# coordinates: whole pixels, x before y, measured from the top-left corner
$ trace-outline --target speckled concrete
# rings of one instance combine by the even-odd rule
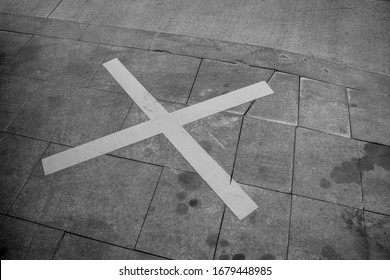
[[[41,163],[37,166],[30,179],[9,212],[11,215],[38,222],[42,224],[61,229],[128,248],[134,248],[139,233],[162,168],[108,156],[103,156],[93,160],[48,176],[44,175]],[[65,150],[65,147],[52,144],[45,155],[46,156]]]
[[[44,82],[34,95],[19,112],[19,113],[7,130],[11,132],[66,145],[78,145],[95,139],[119,130],[132,103],[131,99],[127,96],[116,93],[76,87]]]
[[[59,245],[59,247],[55,254],[54,259],[61,260],[155,260],[162,259],[155,256],[131,250],[101,242],[66,233]]]
[[[188,98],[200,63],[200,59],[173,55],[167,53],[151,52],[129,48],[113,47],[104,61],[108,61],[114,58],[118,58],[147,90],[157,99],[167,101],[185,104]],[[120,92],[125,92],[103,66],[101,66],[92,80],[89,84],[92,88],[102,89]]]
[[[365,236],[363,211],[351,208],[314,200],[306,198],[293,196],[292,205],[291,228],[288,259],[320,259],[335,260],[346,259],[350,260],[355,259],[367,259],[367,248]]]
[[[199,175],[194,173],[166,168],[164,170],[151,204],[139,239],[136,248],[137,249],[170,258],[181,259],[212,259],[217,241],[221,221],[224,207],[223,204],[202,179]]]
[[[240,222],[229,209],[226,210],[218,242],[218,246],[215,258],[222,260],[230,259],[235,260],[244,259],[263,260],[286,259],[287,250],[290,211],[290,197],[289,195],[253,187],[243,186],[243,188],[248,194],[259,206],[249,217]]]
[[[0,257],[2,260],[9,259],[21,260],[22,259],[32,260],[30,259],[44,260],[51,259],[56,251],[58,242],[61,240],[63,233],[62,231],[46,227],[29,222],[14,218],[0,215]]]
[[[363,208],[361,181],[359,169],[359,161],[358,142],[354,140],[310,130],[300,128],[297,130],[294,169],[293,193],[302,195],[308,197],[319,199],[335,203],[351,206],[357,208]]]
[[[241,88],[262,81],[268,81],[273,72],[271,70],[224,63],[207,60],[203,60],[200,68],[188,102],[188,104],[195,104],[206,100]],[[243,115],[252,103],[250,102],[247,103],[227,110],[227,111]]]
[[[77,85],[80,86],[86,86],[88,82],[92,77],[98,67],[103,61],[109,50],[108,46],[70,40],[53,38],[38,36],[34,36],[34,38],[17,54],[15,58],[6,69],[5,72],[26,77]]]
[[[237,35],[245,16],[271,1],[248,5],[248,1],[240,2],[240,9],[231,1],[225,2],[218,13],[210,13],[218,0],[203,2],[206,14],[196,18],[198,25],[192,23],[200,5],[189,1],[172,7],[172,1],[157,2],[116,0],[108,2],[63,0],[56,9],[56,0],[0,1],[0,158],[0,259],[132,259],[389,259],[389,234],[390,200],[388,101],[390,86],[386,57],[388,36],[381,33],[386,25],[376,26],[367,12],[379,19],[388,4],[384,1],[340,1],[333,10],[329,3],[302,1],[288,3],[288,15],[300,14],[291,26],[295,31],[286,35],[283,28],[273,34],[280,37],[276,49],[250,40],[273,41],[272,37],[262,35],[276,27],[271,24],[276,12],[288,2],[272,2],[273,10],[265,10],[270,17],[255,19],[271,23],[266,29],[255,28],[256,36],[229,41]],[[269,83],[275,93],[231,113],[222,112],[186,125],[185,129],[238,182],[259,205],[258,210],[239,222],[165,137],[159,135],[111,153],[47,176],[43,174],[41,158],[145,121],[146,117],[103,68],[102,63],[117,56],[170,112],[257,81],[270,79]],[[187,28],[200,28],[189,35],[188,29],[167,33],[183,14],[183,7],[194,7],[185,9]],[[296,20],[324,19],[333,19],[320,27],[300,28]],[[209,18],[224,19],[226,11],[231,11],[228,21],[209,26]],[[204,35],[213,28],[218,31],[219,41]],[[125,28],[141,19],[146,21],[137,29]],[[159,23],[168,12],[170,22],[162,28]],[[338,33],[344,26],[354,27],[351,34]],[[237,23],[233,18],[246,7],[252,10],[243,13]],[[302,34],[306,32],[317,42],[309,44]],[[332,34],[320,28],[335,23]],[[282,47],[297,42],[294,37],[300,37],[295,49]],[[342,15],[352,15],[354,19],[340,22]],[[214,89],[209,96],[200,96],[205,89]],[[237,29],[219,29],[232,23]],[[356,22],[364,18],[364,31]],[[145,13],[128,16],[142,8]],[[244,25],[250,34],[253,25]],[[364,34],[370,34],[368,42],[364,38]],[[329,40],[330,45],[318,45]],[[147,20],[151,13],[154,21]]]

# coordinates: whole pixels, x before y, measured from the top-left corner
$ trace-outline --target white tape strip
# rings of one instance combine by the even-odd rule
[[[136,79],[118,60],[118,58],[103,64],[137,104],[151,120],[68,150],[46,158],[42,160],[44,171],[47,175],[126,146],[161,133],[165,135],[200,175],[210,186],[240,220],[255,210],[257,206],[235,181],[230,182],[230,177],[203,149],[183,128],[182,125],[242,104],[273,93],[265,81],[229,93],[179,110],[169,114],[162,106]]]
[[[163,122],[160,127],[163,133],[190,164],[237,217],[241,220],[257,208],[255,203],[241,188],[235,181],[230,182],[230,177],[220,165],[213,160],[209,154],[194,140],[175,118],[170,118],[170,121]],[[169,115],[167,111],[157,102],[150,93],[146,91],[125,67],[120,63],[118,59],[114,59],[104,64],[106,68],[122,87],[126,92],[137,104],[152,120],[156,118],[163,118]],[[201,109],[202,108],[198,108],[198,113]]]

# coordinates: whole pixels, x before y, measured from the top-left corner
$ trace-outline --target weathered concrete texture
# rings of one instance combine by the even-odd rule
[[[132,103],[131,99],[127,96],[116,93],[102,91],[91,89],[81,88],[45,82],[21,110],[17,117],[11,124],[7,130],[16,133],[68,145],[78,145],[98,138],[116,131],[120,128]]]
[[[211,0],[195,1],[187,0],[178,2],[172,0],[168,1],[140,0],[129,2],[125,0],[108,0],[96,2],[75,0],[63,0],[51,17],[82,22],[96,23],[155,31],[250,44],[281,49],[306,55],[311,55],[336,62],[390,74],[390,51],[388,47],[390,39],[387,22],[390,5],[387,1],[358,0],[326,1],[309,1],[301,0],[292,2],[288,0],[274,1],[261,1]]]
[[[55,255],[54,259],[63,260],[153,260],[162,259],[157,257],[143,253],[115,246],[85,238],[66,233],[63,239],[60,244],[59,248]]]
[[[371,93],[367,93],[354,90],[348,90],[350,106],[350,113],[352,136],[354,138],[383,144],[390,145],[390,95],[383,95]]]
[[[243,220],[239,221],[229,209],[226,209],[217,248],[215,259],[254,259],[258,260],[265,259],[286,259],[287,250],[290,211],[290,197],[289,195],[253,187],[243,186],[245,191],[260,207]]]
[[[27,77],[57,82],[67,83],[82,86],[86,86],[88,82],[103,61],[109,50],[108,46],[62,39],[34,36],[34,38],[27,44],[6,69],[6,72]]]
[[[48,146],[48,143],[35,140],[23,137],[8,134],[0,132],[0,154],[1,158],[0,165],[0,212],[5,213],[9,208],[22,188],[38,162]]]
[[[314,79],[342,86],[364,91],[381,93],[389,95],[390,85],[390,75],[376,73],[348,66],[344,64],[338,64],[324,60],[311,56],[306,56],[299,54],[282,51],[276,51],[277,54],[274,68],[277,70],[291,73],[305,77]]]
[[[262,81],[268,81],[273,72],[272,70],[249,67],[241,65],[236,65],[213,61],[207,60],[203,60],[201,65],[189,99],[188,104],[193,104],[204,101],[209,99],[250,85]],[[227,111],[239,114],[244,114],[250,106],[251,102],[246,103],[228,110]]]
[[[123,64],[152,95],[157,99],[179,103],[186,103],[200,63],[200,59],[173,55],[167,53],[153,52],[128,48],[118,47],[113,47],[105,60],[106,62],[117,57]],[[103,66],[101,66],[90,83],[90,87],[120,92],[125,92]]]
[[[12,33],[10,32],[0,31],[0,71],[4,70],[5,66],[6,66],[11,62],[14,57],[28,41],[32,37],[31,35],[23,34]]]
[[[272,95],[256,100],[249,110],[246,116],[256,118],[269,120],[294,125],[298,125],[298,108],[299,86],[299,77],[294,75],[279,72],[275,72],[270,81],[269,80],[269,85],[274,92]]]
[[[348,139],[343,137],[335,136],[314,131],[298,128],[297,131],[294,170],[293,193],[309,197],[358,208],[363,208],[362,197],[362,192],[359,165],[359,158],[358,144],[356,140]]]
[[[241,183],[252,185],[285,192],[290,192],[291,188],[292,168],[294,140],[295,128],[288,125],[249,118],[244,118],[234,171],[234,176],[235,180]]]
[[[241,123],[241,118],[233,114],[221,112],[210,116],[184,126],[184,127],[205,150],[208,153],[230,174],[233,165]],[[161,134],[113,152],[113,154],[128,158],[150,163],[166,166],[189,171],[194,171],[184,158],[169,141]],[[148,120],[147,116],[142,112],[135,103],[131,109],[122,128],[130,127]],[[168,112],[174,111],[183,107],[183,105],[166,102],[161,102]]]
[[[367,248],[364,229],[364,219],[362,210],[360,210],[305,198],[293,196],[290,236],[289,249],[289,259],[367,259]]]
[[[51,259],[54,254],[58,244],[64,232],[49,228],[7,216],[0,215],[0,259],[4,260],[9,259],[19,260],[24,259],[30,260],[34,259],[43,260]]]
[[[47,176],[43,172],[42,164],[40,163],[9,212],[10,214],[95,239],[130,248],[134,247],[160,174],[161,168],[124,159],[115,158],[111,156],[102,156],[95,159]],[[51,144],[48,151],[44,157],[63,151],[65,147]]]
[[[365,209],[390,215],[390,203],[389,205],[390,197],[390,147],[383,146],[370,143],[359,142],[360,158],[360,165],[362,178],[363,198]]]
[[[345,88],[330,84],[309,79],[301,78],[300,94],[299,121],[300,126],[347,137],[350,137],[350,130],[348,106],[347,91]]]
[[[274,49],[223,41],[212,40],[205,38],[193,37],[174,34],[162,33],[158,33],[155,39],[154,39],[150,48],[152,50],[162,50],[183,55],[187,55],[218,60],[233,62],[241,62],[250,65],[269,68],[274,68],[276,54]]]
[[[116,27],[103,25],[92,25],[94,24],[88,26],[80,39],[82,41],[96,42],[97,43],[108,44],[127,47],[131,47],[144,49],[148,49],[154,38],[157,34],[154,32],[136,29],[132,29]]]
[[[34,16],[47,17],[62,0],[20,0],[16,1],[12,0],[0,0],[0,11],[3,12],[32,15]]]
[[[202,180],[200,176],[194,173],[165,168],[161,177],[155,193],[138,242],[136,248],[142,251],[151,253],[170,258],[179,259],[212,259],[217,241],[220,224],[222,218],[224,206],[222,202],[206,183]]]
[[[80,37],[87,25],[85,24],[61,20],[30,16],[19,15],[3,13],[0,13],[0,29],[5,30],[46,36],[77,40]]]
[[[390,241],[389,237],[390,233],[390,217],[369,212],[365,212],[365,222],[366,230],[368,238],[368,249],[369,247],[368,256],[369,259],[379,259],[390,260]]]
[[[41,81],[33,80],[20,77],[11,76],[7,75],[0,75],[0,130],[5,130],[16,116],[18,112],[25,103],[32,95],[41,83]]]

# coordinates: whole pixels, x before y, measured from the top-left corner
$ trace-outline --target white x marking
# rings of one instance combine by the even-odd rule
[[[82,162],[113,151],[161,133],[163,133],[190,164],[237,217],[241,220],[255,210],[258,206],[224,170],[191,136],[183,127],[185,124],[273,93],[271,89],[266,82],[261,82],[176,111],[169,114],[165,109],[136,79],[116,58],[104,64],[106,68],[127,93],[151,120],[143,123],[120,131],[93,141],[48,157],[42,160],[44,171],[46,175],[50,174]]]

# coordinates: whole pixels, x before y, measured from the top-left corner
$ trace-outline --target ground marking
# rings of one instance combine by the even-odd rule
[[[126,92],[151,120],[106,136],[90,142],[43,159],[42,164],[46,175],[59,171],[77,164],[143,140],[158,134],[163,133],[175,147],[229,208],[240,220],[244,218],[258,207],[255,203],[225,171],[192,137],[183,127],[185,124],[273,93],[271,89],[266,82],[257,83],[182,109],[169,114],[165,109],[136,79],[116,58],[103,64],[110,73]]]

